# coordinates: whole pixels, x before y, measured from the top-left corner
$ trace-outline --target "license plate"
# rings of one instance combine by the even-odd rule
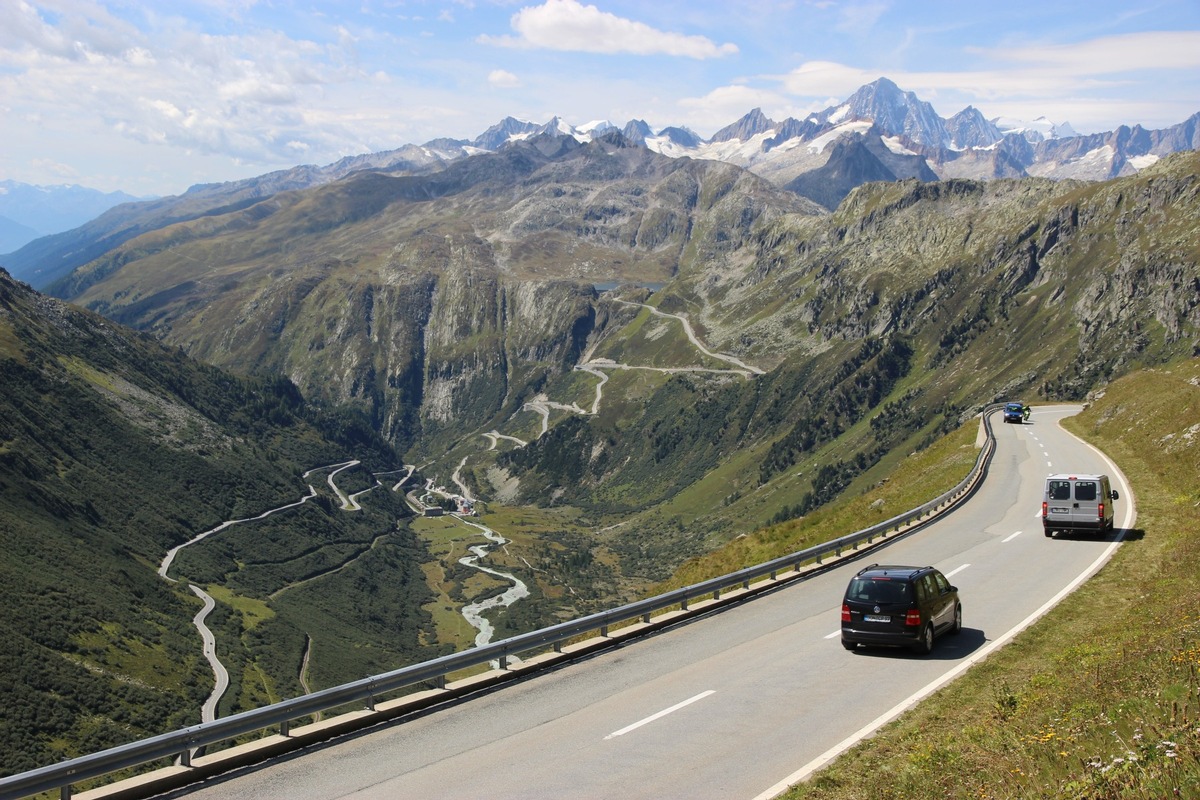
[[[1069,513],[1069,508],[1064,508],[1052,507],[1050,509],[1051,513],[1062,514]]]
[[[868,614],[864,616],[864,621],[874,623],[890,623],[890,616],[884,615],[878,615]]]

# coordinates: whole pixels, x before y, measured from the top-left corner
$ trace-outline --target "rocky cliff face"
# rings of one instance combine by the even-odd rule
[[[815,205],[774,189],[747,172],[725,164],[668,159],[616,138],[586,146],[549,136],[426,178],[365,175],[303,193],[286,193],[268,202],[223,216],[176,225],[131,241],[74,275],[70,286],[76,298],[129,325],[148,328],[203,360],[236,369],[287,374],[307,396],[358,403],[385,435],[400,444],[458,436],[511,414],[551,377],[572,372],[590,337],[598,336],[608,315],[597,303],[596,282],[666,282],[681,266],[700,259],[726,259],[744,250],[757,224],[782,214],[821,213]]]

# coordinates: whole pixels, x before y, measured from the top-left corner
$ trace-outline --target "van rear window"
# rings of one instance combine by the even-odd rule
[[[1063,480],[1050,480],[1048,488],[1049,499],[1062,501],[1071,499],[1071,485],[1069,481]]]
[[[1077,481],[1075,491],[1075,499],[1078,501],[1095,501],[1097,498],[1097,486],[1096,482],[1090,481]]]

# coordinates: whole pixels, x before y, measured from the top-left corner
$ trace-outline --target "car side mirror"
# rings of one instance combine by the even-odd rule
[[[1110,495],[1111,499],[1115,501],[1115,500],[1119,499],[1119,495],[1117,491],[1115,490],[1111,490]]]

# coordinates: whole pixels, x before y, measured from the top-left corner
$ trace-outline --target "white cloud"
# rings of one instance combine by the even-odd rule
[[[779,79],[782,90],[791,95],[806,97],[826,97],[832,95],[844,97],[863,85],[883,76],[871,71],[834,62],[824,61],[809,61],[796,68]]]
[[[975,51],[1003,61],[1010,61],[1038,68],[1064,70],[1071,75],[1105,75],[1134,70],[1162,70],[1200,68],[1200,31],[1156,31],[1105,37],[1078,43],[1055,45],[1032,45],[1020,48],[982,49]]]
[[[736,54],[738,47],[731,43],[718,45],[706,37],[662,31],[647,25],[602,11],[593,5],[583,5],[575,0],[547,0],[543,5],[524,8],[512,17],[511,24],[518,36],[480,36],[479,42],[510,47],[613,54],[628,53],[640,55],[667,55],[704,59]]]
[[[493,87],[503,89],[516,88],[521,85],[520,79],[513,73],[501,69],[491,70],[488,76],[488,84]]]
[[[672,120],[672,124],[685,124],[692,129],[709,134],[741,117],[753,108],[762,108],[767,115],[773,117],[781,113],[785,116],[791,114],[789,99],[775,91],[743,85],[732,85],[718,88],[701,97],[687,98],[678,102],[685,116],[684,120]]]

